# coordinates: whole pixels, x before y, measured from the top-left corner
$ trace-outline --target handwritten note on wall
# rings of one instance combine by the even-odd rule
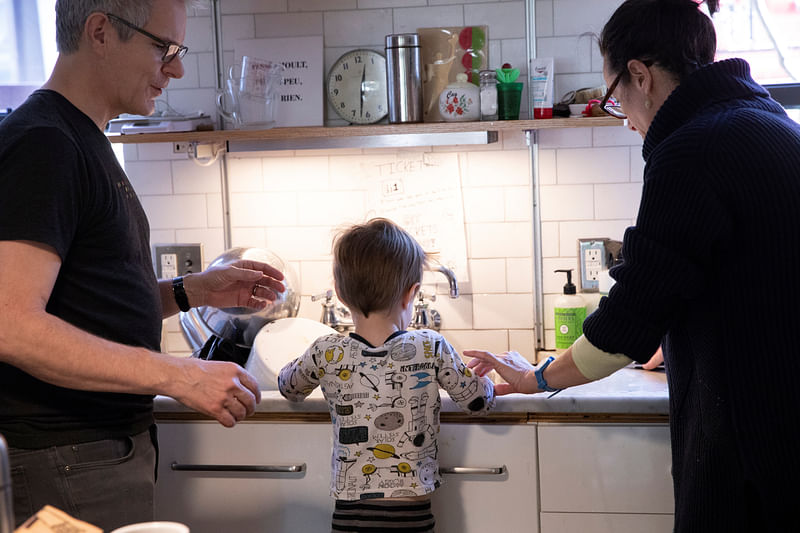
[[[373,174],[370,195],[371,214],[388,218],[399,224],[415,237],[427,252],[436,254],[435,259],[454,271],[459,281],[467,281],[468,274],[465,227],[458,158],[457,154],[422,153],[405,156],[401,153],[393,160],[375,162],[367,172]]]
[[[276,118],[276,126],[314,126],[323,124],[323,41],[322,36],[271,38],[255,39],[241,39],[235,41],[235,64],[241,63],[242,56],[253,56],[258,58],[281,63],[285,69],[279,90]]]

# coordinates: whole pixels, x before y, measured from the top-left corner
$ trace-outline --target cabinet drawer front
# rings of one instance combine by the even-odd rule
[[[667,425],[633,425],[539,424],[538,434],[541,505],[542,512],[591,512],[672,514],[674,510],[669,429]]]
[[[671,533],[673,530],[674,516],[664,514],[621,514],[579,513],[571,514],[563,513],[541,513],[541,533],[640,533],[644,532],[651,533]]]

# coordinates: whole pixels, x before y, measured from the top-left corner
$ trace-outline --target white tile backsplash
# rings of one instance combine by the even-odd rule
[[[269,248],[295,266],[302,292],[300,316],[319,320],[322,306],[309,297],[332,287],[330,243],[339,226],[381,214],[370,210],[370,197],[383,179],[409,171],[409,165],[435,165],[440,173],[459,174],[470,275],[460,281],[461,297],[448,299],[446,282],[426,272],[425,290],[438,293],[431,306],[442,314],[444,336],[459,350],[474,348],[500,352],[513,348],[534,361],[533,200],[531,158],[524,132],[503,132],[499,143],[476,147],[450,146],[397,149],[363,149],[265,152],[227,155],[232,246],[256,246]],[[552,300],[561,292],[564,277],[553,273],[554,268],[577,268],[576,240],[581,237],[619,238],[633,222],[638,205],[643,167],[640,136],[622,125],[618,127],[539,130],[537,167],[540,184],[541,227],[545,302],[545,346],[553,348]],[[224,64],[232,64],[235,39],[324,34],[326,68],[343,53],[359,46],[383,51],[384,35],[437,26],[489,24],[490,69],[506,61],[518,66],[526,80],[525,2],[518,0],[227,0],[221,2]],[[124,145],[127,171],[150,219],[152,242],[203,242],[206,265],[224,251],[223,206],[220,190],[220,162],[201,168],[183,154],[173,154],[171,143]],[[556,59],[556,99],[566,90],[602,85],[602,61],[592,38],[582,33],[600,29],[618,0],[535,0],[535,12],[538,56]],[[214,106],[216,77],[212,51],[211,11],[201,10],[188,22],[185,79],[173,80],[164,98],[181,113],[202,110],[217,119]],[[164,349],[188,355],[177,320],[167,321]],[[523,95],[523,117],[527,115],[527,95]]]

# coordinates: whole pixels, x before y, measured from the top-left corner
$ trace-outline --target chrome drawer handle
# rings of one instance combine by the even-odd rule
[[[182,464],[174,462],[169,465],[173,471],[194,471],[217,472],[249,472],[272,473],[291,473],[304,472],[307,468],[305,463],[293,465],[217,465],[195,464]]]
[[[440,474],[451,474],[474,475],[502,475],[508,472],[506,465],[503,465],[499,467],[489,467],[485,468],[475,467],[443,467],[439,469]]]

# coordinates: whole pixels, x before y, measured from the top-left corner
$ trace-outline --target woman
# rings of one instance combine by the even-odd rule
[[[479,374],[495,368],[510,384],[497,387],[498,394],[555,390],[602,378],[632,361],[646,362],[662,342],[669,384],[676,532],[797,531],[790,520],[800,472],[797,447],[800,442],[800,395],[795,384],[800,368],[796,344],[796,306],[791,295],[795,292],[800,262],[800,128],[750,75],[748,64],[739,58],[713,63],[717,39],[711,21],[693,0],[627,0],[617,9],[602,31],[600,45],[609,92],[602,104],[609,114],[623,118],[643,136],[644,184],[636,225],[626,231],[623,248],[624,263],[611,271],[617,283],[583,325],[584,336],[554,362],[547,361],[536,370],[513,351],[499,356],[484,352],[464,351]],[[710,13],[717,11],[717,2],[707,2]],[[622,105],[608,105],[610,94]]]

